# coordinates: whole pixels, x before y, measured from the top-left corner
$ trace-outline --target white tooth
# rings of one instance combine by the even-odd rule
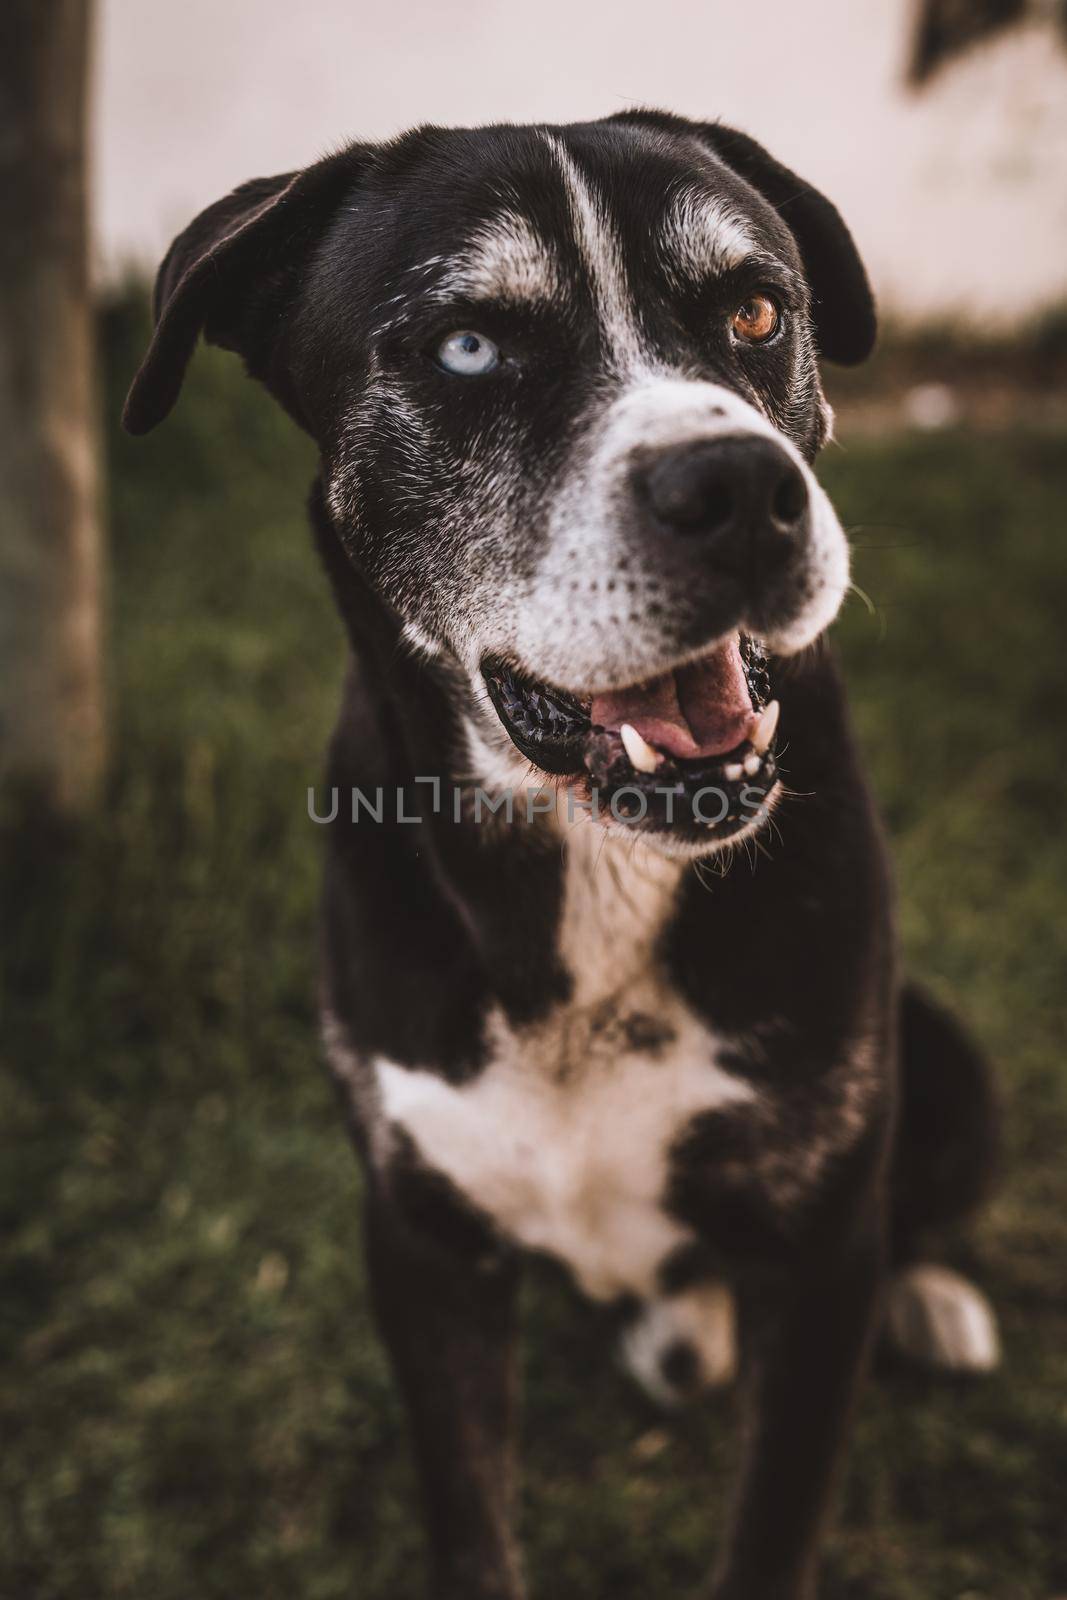
[[[631,724],[621,724],[620,735],[627,755],[634,768],[640,772],[651,773],[656,771],[663,758],[640,734]]]
[[[723,769],[723,775],[726,781],[733,782],[739,781],[743,775],[744,769],[741,763],[731,763],[725,765]]]
[[[751,745],[758,754],[764,753],[768,748],[776,731],[781,707],[777,700],[773,700],[766,705],[750,738]]]
[[[747,755],[743,763],[743,769],[746,775],[750,776],[755,776],[759,771],[761,764],[760,756],[754,752]]]

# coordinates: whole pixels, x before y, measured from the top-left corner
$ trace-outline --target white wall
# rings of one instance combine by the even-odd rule
[[[1067,56],[1042,24],[962,61],[918,98],[900,87],[909,30],[910,0],[613,0],[439,0],[117,0],[102,0],[96,109],[96,179],[99,257],[105,272],[132,260],[153,261],[194,211],[246,177],[297,166],[352,136],[384,136],[417,122],[588,118],[637,102],[739,123],[830,193],[845,212],[866,254],[882,302],[901,314],[959,313],[1009,323],[1067,295]]]

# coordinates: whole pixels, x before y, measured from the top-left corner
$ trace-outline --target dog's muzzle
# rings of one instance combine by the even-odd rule
[[[535,767],[617,801],[625,816],[631,801],[643,825],[711,843],[747,832],[778,787],[779,708],[772,683],[776,660],[809,645],[835,616],[848,579],[847,544],[833,508],[796,446],[740,396],[716,385],[665,379],[640,385],[613,403],[580,451],[552,514],[551,535],[506,644],[485,651],[479,664],[494,708],[512,742]],[[710,794],[712,801],[698,811],[697,797]]]

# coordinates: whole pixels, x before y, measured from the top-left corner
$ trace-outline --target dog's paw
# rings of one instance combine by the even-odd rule
[[[907,1359],[928,1368],[963,1374],[982,1374],[994,1370],[1000,1362],[1000,1347],[995,1312],[980,1290],[956,1272],[935,1264],[921,1264],[899,1271],[891,1282],[886,1307],[886,1332],[891,1346]]]
[[[733,1295],[725,1285],[713,1282],[647,1304],[624,1331],[620,1349],[625,1364],[650,1395],[661,1404],[674,1405],[707,1388],[722,1386],[734,1379],[737,1363],[736,1313]]]

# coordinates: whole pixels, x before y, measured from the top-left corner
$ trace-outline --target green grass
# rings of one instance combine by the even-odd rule
[[[0,1594],[7,1600],[293,1600],[408,1600],[419,1593],[420,1557],[400,1408],[370,1324],[358,1248],[358,1177],[317,1055],[313,1012],[313,927],[321,842],[304,809],[338,693],[342,640],[303,525],[311,449],[222,354],[201,355],[172,423],[146,442],[122,440],[112,422],[143,331],[127,307],[105,321],[116,759],[108,800],[81,838],[54,845],[46,862],[28,834],[3,856],[5,1022],[0,1104],[7,1146],[0,1177]],[[891,437],[828,453],[823,474],[857,533],[857,577],[877,611],[852,600],[840,626],[859,728],[894,837],[908,962],[966,1014],[1000,1064],[1007,1095],[1008,1153],[1003,1189],[975,1238],[972,1263],[1004,1318],[1005,1370],[973,1388],[880,1377],[866,1392],[824,1585],[829,1600],[1045,1600],[1067,1588],[1067,1220],[1062,781],[1067,710],[1059,633],[1067,588],[1065,441],[1022,426],[999,437]],[[605,1361],[597,1325],[557,1282],[537,1280],[527,1294],[524,1528],[536,1594],[556,1600],[648,1600],[688,1593],[709,1560],[734,1459],[729,1396],[665,1423]]]

